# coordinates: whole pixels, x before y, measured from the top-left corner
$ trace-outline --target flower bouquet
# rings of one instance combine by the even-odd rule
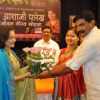
[[[23,48],[23,50],[26,54],[26,59],[28,63],[29,68],[28,69],[29,72],[31,72],[32,76],[36,78],[38,77],[38,73],[39,75],[42,71],[47,70],[51,70],[52,69],[52,65],[55,64],[55,60],[56,50],[54,49],[43,47],[34,47],[30,48],[26,47],[27,48]]]

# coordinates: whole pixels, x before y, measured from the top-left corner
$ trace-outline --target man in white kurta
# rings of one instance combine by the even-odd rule
[[[51,39],[47,42],[46,42],[42,39],[41,39],[34,44],[34,47],[45,47],[55,49],[57,52],[55,58],[57,62],[60,50],[59,46],[55,41],[50,38]]]
[[[95,25],[94,21],[96,20],[92,19],[91,18],[89,22],[84,16],[79,18],[78,18],[75,23],[76,23],[76,29],[78,33],[80,30],[80,34],[86,34],[84,40],[80,46],[78,48],[74,54],[73,58],[68,62],[67,61],[66,66],[71,68],[73,70],[78,70],[82,64],[84,69],[83,72],[84,70],[84,77],[86,85],[87,91],[86,96],[87,94],[87,100],[100,100],[100,29],[98,29]],[[85,13],[87,12],[83,13],[86,15]],[[90,16],[88,15],[87,15],[88,17]]]
[[[52,33],[52,31],[50,27],[46,26],[42,28],[42,34],[41,32],[42,36],[42,39],[41,39],[34,44],[34,47],[44,47],[51,48],[56,50],[56,54],[55,59],[57,63],[58,59],[58,58],[60,51],[59,45],[53,40],[51,39]],[[53,85],[54,85],[54,81],[53,83],[54,79],[52,78],[48,78],[46,79],[41,79],[43,80],[37,79],[35,80],[36,84],[36,88],[39,89],[39,86],[37,85],[43,85],[40,87],[44,88],[43,92],[39,93],[38,91],[37,96],[37,100],[52,100],[52,97],[53,93],[52,92],[48,92],[48,91],[47,89],[47,93],[45,88],[47,87],[47,88],[51,87],[51,91],[53,88],[52,84]],[[57,88],[58,84],[57,80],[58,80],[56,76],[55,78],[55,89],[54,100],[56,98],[57,92]]]

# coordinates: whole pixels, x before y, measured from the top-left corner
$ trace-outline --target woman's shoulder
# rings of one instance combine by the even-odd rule
[[[59,19],[54,20],[58,23],[60,22]]]
[[[8,62],[8,57],[4,49],[0,49],[0,62],[5,61],[7,60]]]
[[[11,53],[18,59],[19,59],[16,53],[11,49],[10,48]]]
[[[0,57],[6,54],[5,50],[0,48]]]
[[[61,54],[66,52],[67,50],[67,48],[62,48],[60,52]]]

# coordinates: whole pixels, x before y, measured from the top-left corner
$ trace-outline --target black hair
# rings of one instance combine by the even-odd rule
[[[10,31],[14,30],[14,28],[13,27],[9,27],[5,26],[7,27],[1,26],[0,29],[0,48],[4,48],[5,46],[5,42],[9,39]]]
[[[92,11],[88,10],[85,10],[83,11],[78,15],[74,18],[74,22],[75,22],[79,19],[84,19],[88,22],[92,22],[90,21],[95,20],[95,16]]]
[[[78,37],[79,37],[79,33],[77,32],[75,27],[72,27],[68,29],[67,32],[71,30],[73,30],[77,36]]]
[[[50,26],[44,26],[43,28],[42,26],[42,31],[45,29],[50,29],[51,34],[52,32],[52,30]]]

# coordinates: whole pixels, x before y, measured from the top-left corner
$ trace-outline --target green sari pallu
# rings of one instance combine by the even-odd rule
[[[22,80],[15,83],[15,88],[16,96],[16,100],[36,100],[35,85],[35,81],[31,78],[26,78]],[[14,65],[15,76],[23,75],[23,74],[27,72],[27,70],[28,66],[21,68],[20,67],[19,61],[17,60],[19,60],[14,53],[13,54],[12,52],[10,57]]]

